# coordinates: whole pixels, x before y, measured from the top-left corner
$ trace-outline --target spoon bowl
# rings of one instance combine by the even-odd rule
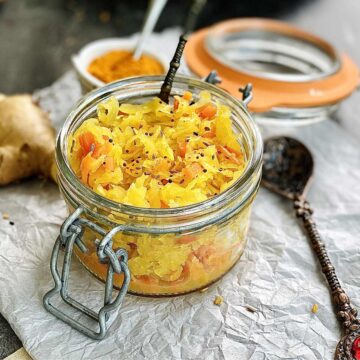
[[[293,200],[297,197],[305,194],[312,178],[314,164],[312,155],[305,145],[295,139],[287,137],[277,137],[268,139],[264,142],[263,171],[262,184],[267,188],[289,199]]]

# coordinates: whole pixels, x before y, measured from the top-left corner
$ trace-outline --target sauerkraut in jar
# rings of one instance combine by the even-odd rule
[[[193,79],[178,77],[174,84],[172,98],[168,105],[156,97],[161,85],[161,78],[155,77],[127,79],[98,90],[82,101],[70,115],[59,137],[57,154],[59,169],[59,183],[70,209],[80,205],[86,208],[89,218],[109,230],[119,224],[131,224],[134,231],[116,234],[113,239],[113,248],[125,248],[129,255],[128,263],[131,274],[130,291],[138,294],[149,295],[169,295],[185,293],[206,287],[227,272],[237,261],[245,248],[251,205],[260,181],[262,147],[258,131],[244,105],[217,87]],[[82,263],[100,279],[105,279],[107,266],[99,262],[96,251],[96,234],[87,228],[83,236],[89,252],[84,253],[76,252]],[[121,286],[122,276],[115,276],[115,285]]]

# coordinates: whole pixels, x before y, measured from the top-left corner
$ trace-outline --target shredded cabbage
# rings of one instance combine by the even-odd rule
[[[98,106],[97,117],[86,119],[69,139],[68,155],[73,170],[83,182],[100,195],[118,202],[138,207],[153,208],[179,207],[203,201],[217,195],[233,184],[243,173],[246,163],[246,159],[241,142],[241,138],[233,132],[230,109],[224,105],[212,102],[210,93],[204,91],[199,94],[199,99],[195,102],[191,101],[192,94],[187,92],[182,96],[175,96],[171,105],[167,104],[156,98],[143,104],[120,104],[113,96]]]

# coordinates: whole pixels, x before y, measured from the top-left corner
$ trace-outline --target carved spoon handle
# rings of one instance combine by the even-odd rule
[[[327,280],[328,285],[331,291],[334,303],[336,305],[338,318],[344,328],[346,334],[347,333],[353,331],[358,330],[360,322],[357,318],[357,310],[351,306],[350,300],[341,286],[335,271],[335,269],[330,260],[324,243],[321,238],[312,216],[313,212],[308,202],[301,196],[297,196],[294,201],[294,207],[298,218],[302,219],[313,249],[321,265],[322,270]]]

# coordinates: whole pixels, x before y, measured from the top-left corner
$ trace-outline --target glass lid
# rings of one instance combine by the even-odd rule
[[[237,71],[241,71],[253,76],[257,76],[268,79],[291,82],[302,82],[315,80],[329,76],[337,72],[340,66],[340,62],[336,52],[332,48],[321,43],[316,43],[305,38],[300,38],[295,35],[259,29],[229,28],[231,29],[218,28],[216,27],[209,31],[205,39],[205,47],[209,54],[219,62]]]

